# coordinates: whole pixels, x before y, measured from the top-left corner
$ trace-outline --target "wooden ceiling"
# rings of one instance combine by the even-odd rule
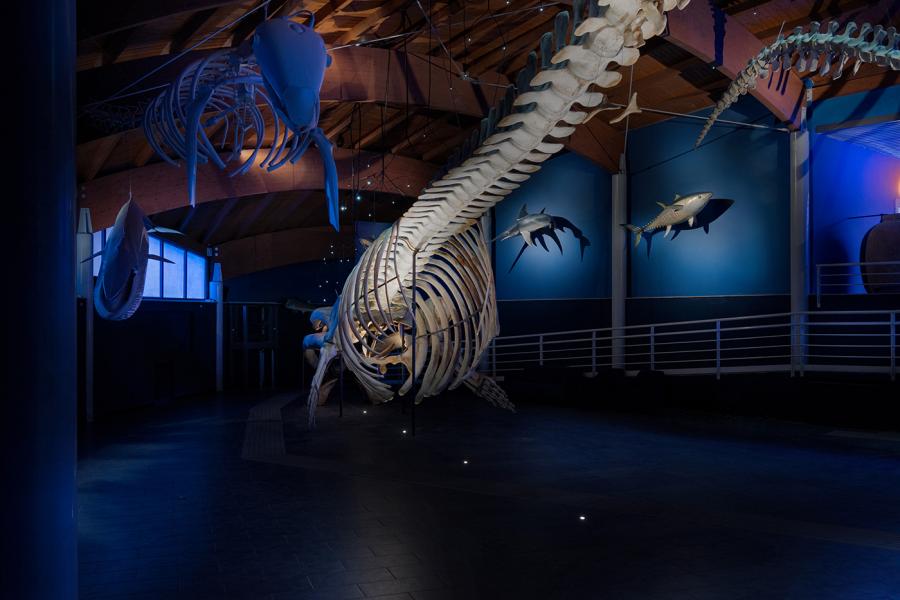
[[[572,0],[556,2],[526,0],[271,0],[265,8],[259,0],[163,0],[145,1],[78,0],[78,183],[137,170],[158,161],[137,126],[144,104],[193,59],[211,50],[236,47],[249,38],[266,15],[286,15],[302,8],[315,12],[316,26],[334,57],[357,44],[388,51],[399,60],[406,52],[427,60],[429,89],[464,84],[455,72],[464,71],[483,84],[478,92],[485,108],[504,91],[501,83],[512,80],[558,12],[568,8]],[[434,103],[430,94],[411,101],[384,102],[382,93],[352,100],[324,100],[320,124],[336,147],[388,157],[398,156],[432,165],[435,172],[477,125],[478,115]],[[713,105],[730,80],[697,57],[660,37],[648,44],[633,71],[634,85],[642,106],[676,112],[691,112]],[[776,37],[783,24],[786,30],[813,20],[831,19],[897,23],[899,3],[895,0],[715,0],[724,13],[766,43]],[[279,200],[246,200],[256,208],[236,210],[231,198],[212,203],[226,215],[198,220],[189,230],[191,237],[204,245],[287,227],[319,227],[322,215],[296,208],[291,219],[277,219]],[[570,140],[568,146],[613,171],[624,142],[624,124],[610,125],[597,118]],[[897,84],[897,74],[866,67],[836,83],[815,78],[815,93],[818,98],[867,90]],[[646,127],[666,117],[645,113],[631,117],[630,127]],[[627,84],[610,90],[611,102],[626,102]],[[186,55],[138,83],[134,82],[184,51]],[[410,200],[382,194],[394,208]],[[357,218],[367,219],[369,211],[353,211]],[[182,214],[171,217],[169,225],[188,217]],[[377,215],[382,221],[403,209]],[[103,101],[123,91],[122,97],[110,102]],[[309,221],[296,220],[307,213]]]

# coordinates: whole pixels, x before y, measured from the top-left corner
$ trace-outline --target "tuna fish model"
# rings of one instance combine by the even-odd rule
[[[628,224],[624,225],[629,231],[636,234],[634,242],[636,248],[639,244],[643,233],[665,228],[664,238],[671,232],[673,226],[686,222],[689,227],[693,227],[695,219],[707,204],[712,196],[711,192],[703,192],[682,196],[676,194],[674,202],[668,206],[661,202],[657,203],[663,210],[651,221],[647,225],[640,227]]]

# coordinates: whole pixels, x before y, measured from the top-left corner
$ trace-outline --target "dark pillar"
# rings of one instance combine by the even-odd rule
[[[0,598],[69,600],[77,597],[77,545],[75,512],[76,424],[75,177],[74,138],[75,0],[33,0],[12,3],[4,13],[6,56],[4,128],[4,163],[3,180],[5,245],[3,262],[6,309],[3,319],[6,375],[0,408],[0,456],[2,567]]]

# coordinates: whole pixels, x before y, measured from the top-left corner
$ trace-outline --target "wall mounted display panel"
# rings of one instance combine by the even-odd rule
[[[565,218],[579,228],[590,242],[581,257],[580,240],[568,230],[557,233],[563,249],[562,255],[553,240],[546,240],[549,252],[538,244],[525,250],[512,272],[510,268],[523,245],[522,236],[495,242],[495,275],[498,300],[581,298],[604,298],[610,295],[610,260],[611,176],[602,168],[575,153],[568,153],[548,160],[537,173],[495,207],[494,236],[514,224],[523,206],[531,213],[538,213],[544,208],[546,214]]]
[[[699,192],[712,192],[712,198],[704,215],[709,232],[700,227],[673,232],[665,239],[663,230],[644,236],[636,249],[630,236],[630,297],[685,296],[723,296],[785,294],[789,289],[788,240],[789,236],[789,139],[786,133],[768,130],[725,126],[716,127],[697,150],[692,147],[699,127],[696,120],[674,119],[631,132],[628,147],[629,169],[629,223],[643,227],[661,212],[658,203],[672,204],[676,194],[684,195]],[[770,125],[774,124],[768,110],[753,98],[746,97],[723,116],[727,120]],[[709,110],[696,113],[705,117]]]

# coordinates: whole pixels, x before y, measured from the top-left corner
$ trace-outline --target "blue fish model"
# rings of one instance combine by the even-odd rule
[[[101,263],[93,294],[94,305],[99,317],[109,320],[124,320],[133,315],[141,303],[148,259],[172,262],[149,253],[148,231],[164,233],[180,233],[173,230],[153,226],[136,203],[130,198],[121,208],[114,224],[107,234],[106,243],[103,249],[85,260],[91,260],[97,256],[101,256]]]

